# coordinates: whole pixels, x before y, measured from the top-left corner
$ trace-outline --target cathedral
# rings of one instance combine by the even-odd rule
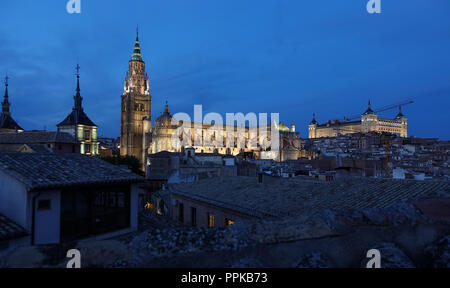
[[[181,152],[187,148],[194,148],[197,153],[215,153],[227,155],[239,155],[250,154],[257,159],[272,159],[278,161],[293,160],[298,159],[303,151],[299,133],[295,131],[295,126],[293,122],[290,128],[282,123],[276,125],[279,147],[277,151],[272,151],[260,143],[260,135],[251,135],[249,127],[243,127],[223,125],[222,133],[223,145],[212,145],[203,141],[195,141],[197,135],[201,135],[201,140],[206,133],[211,133],[211,124],[178,121],[173,119],[167,101],[164,111],[155,121],[154,127],[152,127],[151,116],[151,100],[150,85],[143,58],[138,33],[137,34],[133,52],[129,64],[128,72],[126,74],[123,93],[121,97],[121,122],[120,155],[125,156],[135,156],[141,164],[142,170],[145,171],[147,163],[147,155],[164,151],[173,152]],[[189,130],[190,139],[185,139],[183,146],[174,146],[171,141],[173,136],[181,126]],[[234,133],[231,137],[235,139],[242,139],[242,143],[227,147],[227,135],[226,131],[231,128]],[[268,125],[266,130],[267,140],[270,141],[272,125]],[[248,145],[252,137],[257,137],[257,146]],[[215,138],[219,136],[215,134],[209,136]]]
[[[6,76],[5,79],[5,92],[4,99],[2,103],[2,111],[0,117],[0,132],[22,132],[24,131],[16,122],[12,117],[11,115],[10,108],[11,105],[9,101],[8,88],[8,76]]]
[[[313,114],[313,118],[309,126],[309,138],[335,137],[341,135],[355,133],[367,133],[371,132],[384,133],[390,133],[399,135],[401,137],[408,137],[407,128],[407,119],[403,114],[400,105],[399,107],[399,111],[397,115],[394,119],[380,118],[371,107],[371,103],[369,101],[367,110],[361,115],[361,120],[345,122],[335,121],[328,120],[325,124],[320,124],[316,121],[315,114]]]

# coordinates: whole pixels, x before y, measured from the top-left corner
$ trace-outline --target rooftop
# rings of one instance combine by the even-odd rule
[[[26,132],[8,132],[0,133],[0,144],[31,144],[54,143],[77,143],[76,139],[68,133],[61,132],[39,131],[28,131]]]
[[[21,237],[27,235],[27,233],[24,228],[23,228],[9,219],[4,216],[4,215],[0,214],[0,241],[3,241]]]
[[[94,157],[78,154],[41,154],[19,153],[0,153],[0,170],[21,182],[25,184],[28,189],[44,189],[59,188],[76,185],[83,185],[109,183],[136,182],[141,182],[143,178],[120,167],[113,165]]]
[[[97,127],[97,125],[93,123],[83,110],[80,110],[74,109],[62,122],[57,125],[58,127],[65,126],[83,125],[88,126],[92,126]]]
[[[196,183],[180,184],[170,186],[170,191],[176,194],[207,202],[211,204],[256,216],[268,216],[281,217],[313,212],[325,209],[368,208],[387,208],[400,201],[421,198],[441,192],[450,192],[450,182],[399,180],[391,180],[364,178],[342,179],[331,182],[324,182],[305,177],[283,179],[266,176],[263,184],[258,184],[256,177],[229,177],[206,179]]]
[[[1,113],[0,116],[0,129],[19,130],[23,130],[11,116],[3,113]]]

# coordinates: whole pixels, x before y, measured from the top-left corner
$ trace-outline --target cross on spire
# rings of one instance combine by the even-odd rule
[[[79,82],[80,76],[80,68],[81,68],[79,64],[76,65],[77,86],[76,90],[76,94],[74,97],[74,109],[81,110],[82,110],[82,98],[80,92],[81,91],[80,86],[80,80]]]
[[[9,78],[7,74],[6,73],[4,84],[5,82],[5,91],[4,98],[2,104],[2,113],[5,115],[10,115],[10,111],[9,108],[10,106],[8,92],[8,82]]]
[[[76,73],[77,77],[78,79],[80,75],[80,68],[81,68],[78,63],[76,66],[77,75]]]

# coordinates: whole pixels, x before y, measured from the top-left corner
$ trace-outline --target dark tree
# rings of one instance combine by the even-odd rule
[[[99,158],[114,165],[123,166],[127,166],[132,172],[142,176],[145,176],[143,172],[142,170],[141,172],[140,166],[141,166],[139,161],[136,157],[132,156],[125,156],[115,155],[117,156],[113,156],[101,157]]]

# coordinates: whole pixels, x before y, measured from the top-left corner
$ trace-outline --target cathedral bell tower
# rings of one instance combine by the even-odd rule
[[[148,142],[146,138],[151,129],[151,99],[149,78],[145,71],[145,63],[142,57],[138,31],[137,32],[135,44],[132,56],[129,62],[129,68],[125,78],[124,91],[121,97],[121,129],[120,152],[121,156],[134,156],[141,162],[143,172],[145,167]]]

